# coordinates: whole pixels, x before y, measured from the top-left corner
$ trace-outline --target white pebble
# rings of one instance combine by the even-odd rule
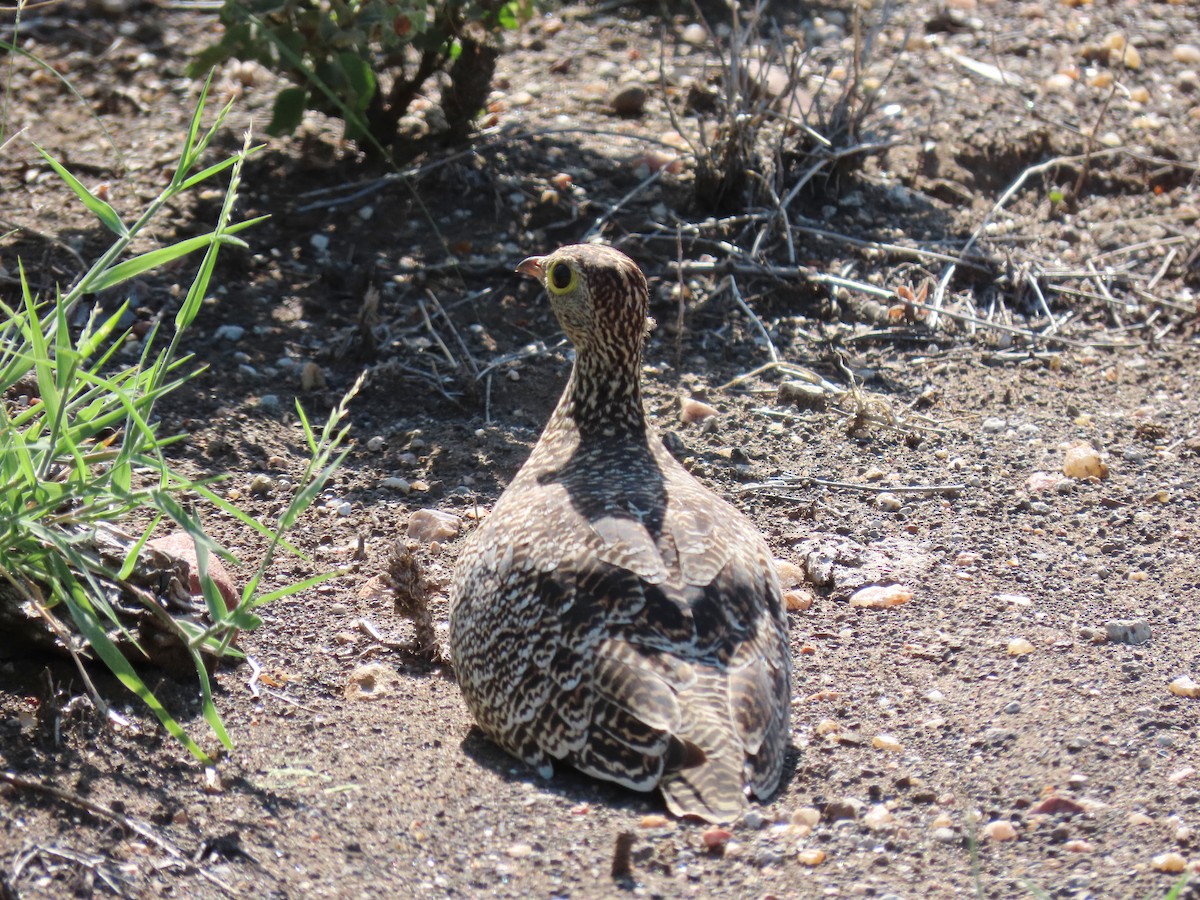
[[[1001,432],[1007,427],[1007,423],[1005,419],[997,417],[988,417],[983,422],[981,426],[982,432],[986,434],[992,434]]]
[[[681,36],[684,42],[696,46],[704,46],[708,41],[708,35],[704,26],[698,23],[692,23],[684,28]]]
[[[894,512],[899,510],[903,504],[901,500],[896,494],[889,492],[882,492],[876,498],[876,505],[881,509],[885,511]]]
[[[1017,835],[1016,829],[1012,822],[1005,820],[999,820],[988,823],[983,829],[983,834],[990,839],[1003,842],[1015,839]]]
[[[367,442],[367,449],[371,452],[378,452],[384,448],[385,444],[385,439],[381,436],[376,435],[371,437]]]

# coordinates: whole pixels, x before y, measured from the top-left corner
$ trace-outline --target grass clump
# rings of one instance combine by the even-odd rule
[[[232,221],[243,164],[253,150],[248,143],[235,155],[203,168],[200,163],[230,108],[221,109],[210,129],[200,129],[208,85],[197,104],[171,181],[131,225],[47,152],[37,148],[45,160],[116,239],[68,291],[45,300],[31,293],[23,266],[19,273],[20,299],[11,305],[0,301],[0,548],[0,623],[56,644],[71,653],[98,709],[115,716],[89,680],[87,660],[98,659],[200,760],[208,756],[143,681],[134,663],[164,661],[166,650],[196,674],[204,717],[222,744],[231,745],[212,698],[209,668],[213,661],[241,655],[232,642],[237,633],[261,625],[256,608],[330,577],[323,574],[264,594],[257,587],[278,548],[294,549],[281,537],[312,502],[343,457],[347,395],[318,435],[297,406],[311,459],[295,494],[273,529],[261,524],[214,493],[205,483],[184,477],[169,464],[163,451],[178,438],[161,434],[155,404],[201,371],[179,352],[181,340],[198,316],[220,249],[244,244],[236,235],[259,220]],[[176,318],[170,341],[159,341],[156,329],[145,336],[137,362],[123,365],[119,352],[129,337],[119,326],[128,304],[107,315],[92,314],[77,333],[72,333],[73,312],[85,297],[199,251],[204,255]],[[211,552],[233,559],[210,538],[189,505],[205,500],[260,534],[269,543],[264,558],[238,598],[228,604],[207,571]],[[130,257],[128,247],[171,200],[228,172],[229,183],[215,227],[208,233]],[[204,602],[195,602],[179,582],[177,564],[146,546],[161,522],[192,537]]]

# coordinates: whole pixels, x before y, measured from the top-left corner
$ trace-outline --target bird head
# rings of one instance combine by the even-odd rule
[[[548,292],[554,313],[569,338],[579,349],[631,347],[640,350],[643,338],[651,323],[648,319],[648,289],[646,279],[636,264],[625,254],[613,248],[596,244],[567,245],[546,256],[529,257],[518,265],[516,271],[539,280]]]

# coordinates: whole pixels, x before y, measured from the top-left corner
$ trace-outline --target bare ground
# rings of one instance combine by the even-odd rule
[[[1200,11],[1186,3],[1037,4],[900,4],[863,73],[883,86],[862,140],[889,145],[789,206],[798,272],[775,230],[759,258],[748,252],[765,219],[710,221],[692,206],[692,164],[645,183],[681,130],[698,128],[684,101],[715,58],[643,8],[564,11],[565,28],[531,24],[503,57],[488,131],[468,154],[430,153],[415,181],[354,188],[372,177],[337,140],[336,124],[313,119],[298,142],[273,141],[249,169],[240,212],[273,214],[244,255],[228,254],[190,348],[209,369],[162,411],[169,427],[191,435],[178,463],[198,473],[221,472],[253,516],[276,514],[303,461],[291,398],[322,414],[365,367],[372,377],[353,407],[355,453],[295,538],[313,561],[280,564],[278,582],[341,566],[344,577],[267,609],[265,626],[242,640],[263,675],[241,666],[218,673],[219,705],[237,745],[209,774],[131,704],[133,727],[111,730],[78,703],[79,681],[63,663],[6,646],[0,682],[0,896],[539,897],[989,896],[1159,897],[1176,882],[1167,853],[1200,870],[1200,701],[1168,690],[1181,675],[1200,680],[1200,402],[1197,387],[1198,62],[1180,45],[1200,46]],[[696,474],[750,514],[814,599],[790,618],[797,676],[789,778],[778,796],[735,827],[722,849],[706,850],[703,825],[661,819],[662,802],[563,772],[543,783],[474,731],[449,669],[401,649],[414,628],[373,585],[414,509],[484,514],[530,448],[565,378],[569,358],[543,298],[509,273],[520,257],[582,238],[601,216],[603,233],[640,261],[651,278],[658,324],[647,354],[648,409]],[[213,24],[205,15],[138,5],[120,18],[50,7],[27,12],[23,44],[78,84],[88,109],[24,60],[10,70],[9,124],[29,129],[0,155],[0,220],[0,289],[10,298],[18,254],[42,291],[71,280],[104,237],[38,161],[30,140],[47,147],[130,214],[165,180],[197,90],[182,69]],[[780,36],[806,35],[811,73],[846,63],[854,44],[848,3],[787,9]],[[856,392],[805,408],[779,395],[780,369],[725,385],[769,360],[768,343],[726,287],[730,270],[781,358]],[[227,147],[268,114],[273,82],[263,72],[227,71],[219,89],[239,95]],[[417,548],[440,626],[458,539]],[[180,289],[161,275],[133,286],[138,319],[172,314]],[[202,735],[194,685],[149,671],[150,685]],[[941,316],[886,294],[907,286],[931,302],[948,263],[978,233],[976,253],[948,279]],[[1105,455],[1105,478],[1063,479],[1065,449],[1084,441]],[[871,582],[905,585],[913,599],[889,610],[850,606],[852,591]],[[171,212],[162,240],[199,232],[215,215],[214,197]],[[613,117],[608,99],[620,79],[635,76],[650,88],[642,116]],[[346,699],[351,672],[373,662],[386,667],[376,700]],[[263,547],[215,514],[211,529],[250,565]],[[680,423],[680,398],[699,398],[721,412],[699,426]],[[1139,50],[1139,66],[1122,65],[1102,42],[1119,31]],[[1117,620],[1145,620],[1147,643],[1105,639]],[[373,348],[357,324],[371,288],[380,292]],[[614,847],[629,832],[628,878],[613,878]],[[327,385],[302,393],[299,372],[313,361]],[[679,318],[679,259],[694,266]],[[265,497],[248,490],[256,474],[274,479]]]

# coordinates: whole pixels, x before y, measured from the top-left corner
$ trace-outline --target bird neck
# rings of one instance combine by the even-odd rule
[[[640,387],[640,346],[632,356],[621,356],[606,352],[606,348],[580,347],[567,385],[548,427],[574,427],[583,439],[594,436],[603,439],[619,436],[642,436],[647,428]]]

